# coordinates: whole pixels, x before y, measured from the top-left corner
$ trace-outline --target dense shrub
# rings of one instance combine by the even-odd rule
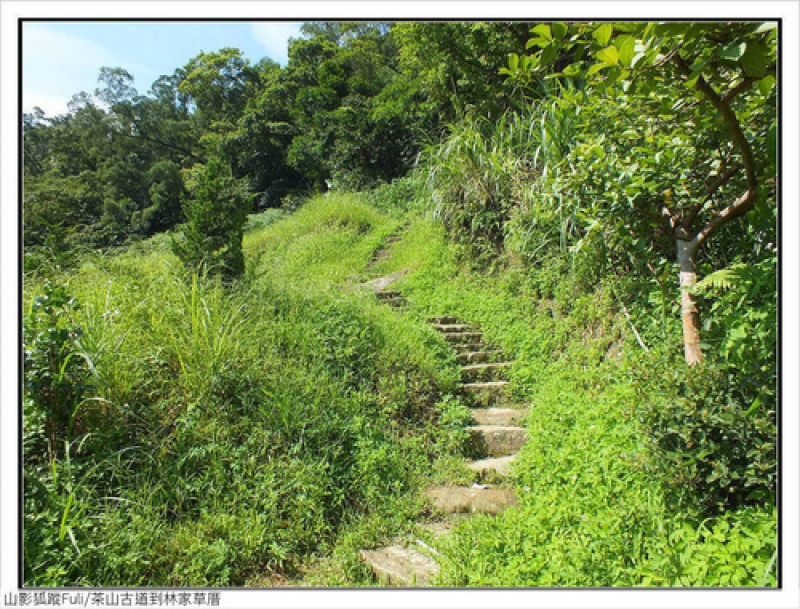
[[[43,282],[41,293],[34,296],[24,320],[24,375],[26,392],[33,406],[43,414],[51,451],[60,451],[60,444],[71,437],[76,414],[82,399],[91,388],[90,362],[87,358],[79,341],[82,330],[76,323],[74,313],[79,306],[77,300],[69,295],[64,286],[48,281]]]
[[[653,374],[639,384],[640,398],[638,412],[650,441],[649,445],[655,469],[659,472],[673,501],[683,508],[701,506],[706,513],[713,514],[747,505],[760,505],[774,501],[777,478],[776,446],[777,440],[775,408],[751,399],[741,390],[740,371],[731,367],[705,366],[687,370],[672,362],[672,369],[654,362],[659,373],[657,380]]]

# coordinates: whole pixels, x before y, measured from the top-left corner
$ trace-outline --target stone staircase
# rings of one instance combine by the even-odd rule
[[[403,270],[385,276],[374,278],[361,284],[365,287],[372,289],[379,301],[400,311],[404,311],[407,307],[407,301],[399,291],[387,289],[389,285],[406,274],[408,270]],[[382,244],[374,253],[367,266],[366,271],[367,276],[374,276],[374,267],[389,258],[391,254],[391,248],[402,239],[402,234],[408,226],[404,224],[397,232],[388,236]]]
[[[505,374],[513,363],[505,361],[501,350],[486,343],[480,330],[452,316],[440,316],[427,319],[453,348],[461,365],[462,382],[460,389],[462,396],[471,409],[473,422],[465,451],[470,460],[466,465],[474,472],[477,481],[470,486],[442,486],[426,489],[426,501],[446,521],[417,525],[418,532],[382,548],[361,550],[360,556],[371,568],[379,584],[390,586],[425,587],[439,572],[435,539],[447,534],[453,522],[474,513],[496,514],[517,503],[514,491],[502,484],[518,451],[528,437],[523,422],[527,411],[507,402]],[[398,291],[376,291],[381,302],[394,307],[405,307],[406,301]]]
[[[376,292],[376,296],[381,303],[402,311],[406,310],[408,302],[399,291],[393,290],[380,290]]]

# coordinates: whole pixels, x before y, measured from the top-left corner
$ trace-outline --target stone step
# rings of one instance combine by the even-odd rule
[[[470,455],[477,457],[501,457],[517,452],[527,440],[527,432],[524,427],[503,425],[479,425],[466,428],[470,435],[468,442],[468,451]]]
[[[481,342],[474,342],[476,343],[453,344],[450,345],[459,355],[464,353],[477,352],[486,350],[488,347],[485,343]]]
[[[498,514],[506,508],[516,504],[516,497],[511,489],[484,485],[478,485],[470,487],[438,487],[430,489],[426,492],[427,498],[436,509],[444,513],[469,513],[476,512],[492,514]]]
[[[460,364],[485,363],[500,360],[503,354],[502,350],[485,350],[481,351],[468,351],[458,354],[457,358]]]
[[[464,383],[461,386],[463,392],[474,408],[498,406],[505,402],[507,398],[505,388],[510,382],[503,380],[497,381],[478,382]]]
[[[515,454],[498,457],[491,457],[479,460],[468,462],[467,467],[477,473],[480,480],[484,481],[488,480],[497,481],[507,476],[510,470],[512,463],[517,459]]]
[[[513,362],[497,362],[493,363],[485,363],[466,365],[461,367],[461,373],[462,377],[465,381],[494,380],[499,380],[503,373],[512,366]]]
[[[482,332],[452,332],[443,334],[446,341],[453,343],[466,344],[481,340],[482,336]]]
[[[401,308],[407,305],[407,300],[403,297],[397,297],[395,298],[389,298],[381,300],[381,303],[397,308]]]
[[[478,425],[511,425],[519,422],[524,419],[527,414],[527,410],[514,408],[476,408],[471,410],[471,414]]]
[[[376,295],[379,299],[384,300],[402,297],[401,292],[392,290],[384,290],[376,292]]]
[[[360,550],[360,556],[370,566],[380,582],[388,585],[399,586],[421,587],[428,585],[431,579],[439,573],[439,565],[430,557],[413,548],[406,547],[399,545],[394,545],[372,550]]]
[[[433,327],[438,331],[443,333],[466,332],[472,331],[474,330],[472,326],[468,324],[434,324]]]
[[[453,324],[460,323],[458,318],[453,316],[436,316],[432,317],[428,317],[426,321],[432,324]]]

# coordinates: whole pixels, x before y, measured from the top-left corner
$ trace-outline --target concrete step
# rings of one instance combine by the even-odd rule
[[[474,331],[473,325],[465,324],[434,324],[433,327],[438,331],[444,333],[465,332]]]
[[[394,298],[389,298],[381,300],[381,303],[390,306],[397,308],[401,308],[408,304],[406,299],[403,297],[398,297]]]
[[[465,365],[471,364],[495,362],[502,359],[503,351],[501,350],[485,350],[481,351],[466,351],[457,355],[458,362]]]
[[[491,457],[469,462],[466,466],[478,474],[479,480],[484,481],[491,481],[495,482],[501,480],[507,476],[510,470],[512,464],[516,458],[516,454],[499,457]]]
[[[395,545],[373,550],[360,550],[360,556],[371,567],[378,581],[386,585],[420,587],[428,585],[431,579],[439,573],[439,565],[432,558],[413,548]]]
[[[511,489],[484,485],[478,485],[470,487],[438,487],[430,489],[426,492],[427,498],[438,511],[445,513],[471,513],[476,512],[492,514],[498,514],[506,508],[516,504],[516,497]]]
[[[506,426],[518,423],[526,417],[527,413],[527,409],[507,408],[476,408],[471,410],[471,414],[478,425],[495,425]]]
[[[379,299],[384,300],[402,297],[401,292],[392,290],[384,290],[376,292],[376,295]]]
[[[459,318],[452,316],[436,316],[432,317],[428,317],[426,321],[432,324],[453,324],[460,323]]]
[[[482,332],[454,332],[446,333],[443,335],[446,341],[450,343],[467,344],[480,341],[482,337]]]
[[[465,383],[461,385],[462,389],[477,407],[496,405],[500,402],[504,401],[506,397],[505,389],[509,382],[504,380],[496,381]]]
[[[501,457],[517,452],[527,440],[527,432],[524,427],[503,425],[478,425],[466,428],[470,435],[468,442],[468,454],[475,457]]]
[[[462,379],[466,381],[478,381],[501,380],[503,373],[511,367],[514,362],[497,362],[493,363],[484,363],[467,365],[461,367],[461,371]]]
[[[489,348],[485,343],[481,342],[475,342],[473,343],[455,344],[451,344],[451,347],[455,350],[458,355],[465,353],[484,351]]]

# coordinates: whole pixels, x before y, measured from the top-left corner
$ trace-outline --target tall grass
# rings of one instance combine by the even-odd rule
[[[569,253],[554,255],[534,269],[518,266],[490,275],[460,264],[442,226],[423,216],[388,217],[356,197],[339,195],[311,200],[296,213],[254,229],[246,235],[245,252],[252,271],[235,291],[182,273],[182,266],[161,243],[112,256],[90,256],[71,273],[50,277],[78,300],[72,322],[82,327],[79,346],[91,367],[92,391],[81,400],[73,432],[58,456],[46,450],[45,414],[29,394],[24,403],[25,581],[31,585],[181,586],[262,585],[278,580],[329,585],[366,585],[372,581],[356,550],[387,541],[425,515],[418,491],[431,480],[452,481],[464,473],[452,464],[468,415],[454,395],[459,371],[443,339],[422,321],[427,315],[454,314],[481,326],[487,338],[516,360],[511,372],[513,398],[531,406],[528,442],[511,473],[521,504],[496,518],[470,518],[441,549],[444,585],[525,586],[775,585],[776,515],[769,502],[707,518],[700,511],[670,506],[640,423],[641,403],[677,397],[646,373],[659,354],[645,354],[618,313],[611,285],[602,280],[589,289],[570,273]],[[399,315],[359,288],[373,250],[405,220],[407,230],[380,271],[410,270],[397,284],[409,301],[410,313]],[[31,278],[24,288],[28,302],[40,289],[39,279]]]
[[[324,197],[310,202],[294,215],[248,232],[244,250],[255,271],[236,290],[185,274],[171,252],[159,246],[90,260],[57,279],[78,303],[74,321],[82,328],[81,347],[92,364],[92,391],[80,406],[79,422],[62,458],[47,457],[42,413],[34,401],[25,400],[25,581],[32,585],[244,585],[294,577],[311,554],[331,551],[340,535],[371,542],[407,526],[419,509],[414,494],[444,446],[438,438],[441,396],[453,388],[458,372],[446,364],[446,347],[431,329],[379,306],[373,296],[354,289],[374,249],[398,224],[353,197]],[[367,582],[365,569],[346,561],[352,576]],[[27,299],[40,290],[35,279],[26,284]]]
[[[443,141],[430,145],[423,151],[421,164],[434,202],[433,215],[441,221],[451,239],[467,250],[467,257],[496,257],[506,250],[506,239],[510,232],[521,230],[511,224],[514,218],[529,211],[540,203],[539,189],[559,168],[575,141],[578,124],[580,94],[564,90],[562,97],[551,101],[536,101],[523,110],[509,112],[495,120],[483,117],[467,116],[458,123],[450,125]],[[524,226],[525,237],[515,245],[526,245],[532,235]],[[562,218],[562,230],[569,230],[568,218]]]

